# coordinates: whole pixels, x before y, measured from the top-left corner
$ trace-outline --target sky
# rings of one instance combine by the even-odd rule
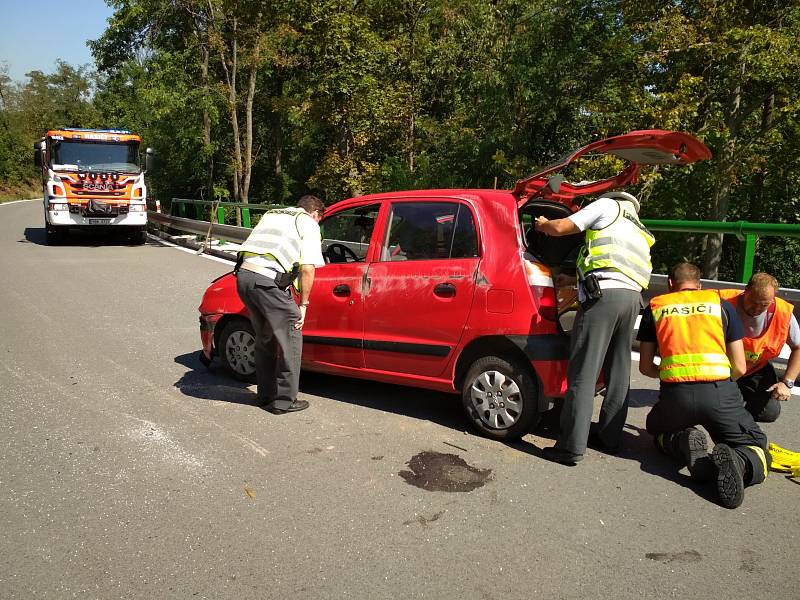
[[[0,36],[0,65],[7,66],[9,76],[15,81],[26,82],[25,73],[36,69],[50,74],[55,71],[56,60],[60,59],[76,67],[94,62],[86,42],[99,37],[106,28],[107,22],[113,11],[103,0],[0,0],[0,22],[2,29]]]

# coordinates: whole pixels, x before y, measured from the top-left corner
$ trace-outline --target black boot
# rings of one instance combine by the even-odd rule
[[[717,469],[717,489],[721,505],[727,508],[736,508],[741,505],[744,497],[744,475],[746,467],[745,462],[732,448],[725,444],[718,444],[713,448],[712,459]]]
[[[682,458],[686,464],[693,480],[702,482],[709,481],[714,477],[714,465],[708,453],[706,435],[699,430],[693,427],[689,427],[679,433],[676,437],[677,448]]]

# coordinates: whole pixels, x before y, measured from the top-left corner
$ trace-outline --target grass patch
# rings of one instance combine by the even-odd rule
[[[40,185],[35,181],[24,181],[17,183],[6,183],[0,182],[0,203],[16,200],[42,198],[42,191]]]

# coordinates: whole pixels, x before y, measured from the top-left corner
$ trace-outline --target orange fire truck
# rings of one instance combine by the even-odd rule
[[[49,244],[58,243],[69,229],[91,229],[127,233],[132,242],[142,244],[146,239],[147,211],[146,205],[147,191],[143,174],[151,167],[153,152],[149,147],[145,153],[145,166],[142,170],[139,155],[140,136],[124,130],[109,130],[64,128],[48,131],[46,135],[34,144],[34,163],[41,168],[42,177],[45,227]]]

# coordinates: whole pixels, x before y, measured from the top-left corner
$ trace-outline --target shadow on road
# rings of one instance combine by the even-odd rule
[[[657,450],[653,442],[653,437],[640,427],[627,423],[623,429],[621,441],[621,451],[612,455],[590,447],[587,452],[611,461],[616,460],[633,461],[638,462],[642,471],[660,477],[692,491],[697,495],[711,502],[716,502],[715,482],[699,483],[692,480],[689,475],[681,472],[681,466]],[[535,429],[531,432],[535,435],[555,441],[558,437],[559,429],[559,406],[557,402],[556,407],[544,415]],[[642,389],[631,389],[630,404],[633,407],[653,406],[658,400],[658,390]],[[527,439],[512,442],[507,442],[507,446],[521,452],[541,458],[542,449]],[[592,468],[582,462],[576,468],[581,469]]]
[[[432,422],[459,431],[464,431],[467,426],[462,411],[459,396],[433,391],[304,371],[301,376],[300,389],[305,393],[340,402]]]
[[[175,362],[190,369],[173,385],[186,395],[197,399],[221,401],[254,406],[258,404],[256,394],[249,388],[249,384],[234,379],[225,373],[219,365],[213,363],[208,368],[199,361],[199,351],[176,356]]]
[[[334,401],[433,422],[458,431],[464,431],[466,427],[458,396],[394,385],[303,371],[300,382],[300,392]],[[216,360],[208,368],[199,361],[199,351],[178,356],[173,360],[189,369],[174,385],[185,395],[200,399],[222,401],[256,406],[257,402],[256,394],[247,384],[236,380],[226,373]]]
[[[100,247],[115,246],[130,246],[132,245],[125,233],[116,233],[85,231],[81,231],[70,231],[63,234],[56,245],[63,246]],[[48,246],[46,232],[43,227],[27,227],[24,231],[24,239],[17,240],[20,243],[30,243],[43,246]],[[148,239],[145,245],[150,245],[159,247],[163,246]],[[132,244],[136,247],[140,244]]]

